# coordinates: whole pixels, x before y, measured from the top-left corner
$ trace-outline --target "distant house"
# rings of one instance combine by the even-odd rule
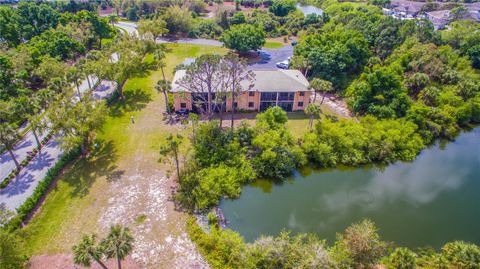
[[[439,10],[441,11],[437,11],[427,12],[426,14],[427,18],[431,21],[435,29],[436,30],[443,29],[450,21],[450,11],[448,10]]]
[[[309,83],[302,73],[297,70],[273,70],[271,71],[254,71],[255,77],[253,83],[253,87],[249,87],[250,82],[244,81],[242,87],[244,89],[235,99],[235,103],[232,104],[232,97],[227,97],[225,103],[225,111],[231,111],[233,105],[235,109],[241,111],[263,111],[272,106],[278,106],[282,108],[287,112],[304,110],[310,102],[310,97],[312,92],[309,87]],[[190,111],[197,112],[199,106],[203,106],[203,101],[206,93],[191,92],[187,89],[181,87],[178,83],[186,74],[186,70],[179,70],[175,73],[171,91],[174,97],[174,107],[175,111],[180,112]]]

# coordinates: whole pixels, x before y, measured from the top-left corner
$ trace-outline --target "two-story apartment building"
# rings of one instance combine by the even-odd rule
[[[241,83],[243,89],[235,99],[235,103],[232,104],[232,97],[226,97],[225,111],[231,111],[233,105],[239,111],[263,111],[272,106],[278,106],[283,108],[286,112],[304,110],[309,103],[312,91],[309,87],[309,83],[300,71],[296,70],[277,70],[265,71],[252,71],[255,75],[252,88],[251,82],[245,81]],[[186,70],[179,70],[175,73],[171,91],[174,97],[174,108],[176,112],[185,111],[197,111],[198,106],[202,104],[203,97],[206,93],[191,92],[177,83],[186,75]]]

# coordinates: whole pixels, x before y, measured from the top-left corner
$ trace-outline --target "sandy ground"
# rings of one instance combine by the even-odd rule
[[[33,257],[30,261],[29,268],[32,269],[79,269],[87,268],[102,269],[98,264],[94,263],[89,267],[78,266],[73,264],[73,256],[70,254],[60,254],[58,255],[53,255],[47,256],[45,255]],[[127,269],[141,269],[130,256],[122,262],[122,268]],[[116,268],[117,264],[115,260],[109,260],[104,264],[109,268]]]
[[[177,184],[176,180],[168,176],[172,167],[158,162],[159,157],[158,146],[152,141],[167,133],[179,131],[186,127],[180,124],[166,125],[163,120],[162,113],[163,103],[162,98],[156,98],[143,109],[142,113],[126,131],[133,133],[129,139],[133,149],[131,154],[127,154],[116,161],[116,171],[122,171],[117,174],[108,176],[108,187],[99,190],[99,195],[105,197],[106,202],[93,205],[101,212],[95,228],[100,236],[108,231],[110,225],[118,223],[128,226],[131,230],[135,239],[135,247],[132,254],[125,262],[123,268],[196,268],[200,269],[209,267],[197,250],[195,245],[189,238],[185,229],[187,214],[178,209],[173,200],[173,194]],[[73,263],[71,253],[47,256],[47,255],[36,256],[31,259],[31,268],[78,268]]]

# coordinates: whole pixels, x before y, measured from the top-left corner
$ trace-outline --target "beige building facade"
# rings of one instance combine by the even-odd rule
[[[273,71],[254,71],[254,75],[253,88],[248,85],[242,85],[245,90],[240,92],[235,98],[235,102],[232,104],[232,98],[227,94],[224,106],[225,111],[231,111],[234,105],[236,111],[254,111],[258,112],[266,110],[269,106],[279,106],[288,112],[304,110],[310,102],[310,98],[312,93],[307,80],[299,70],[275,70]],[[185,70],[178,70],[175,74],[172,84],[172,90],[174,101],[174,108],[176,112],[198,112],[200,107],[205,99],[206,92],[193,92],[179,85],[180,82],[186,74]]]

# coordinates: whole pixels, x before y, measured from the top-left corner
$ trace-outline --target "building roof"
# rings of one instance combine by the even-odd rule
[[[286,92],[309,91],[309,83],[302,73],[297,70],[258,70],[253,72],[255,77],[253,82],[254,86],[250,88],[248,80],[241,83],[244,90],[247,91],[274,92]],[[179,70],[175,73],[172,85],[172,92],[178,92],[189,91],[177,84],[186,74],[186,70]]]

